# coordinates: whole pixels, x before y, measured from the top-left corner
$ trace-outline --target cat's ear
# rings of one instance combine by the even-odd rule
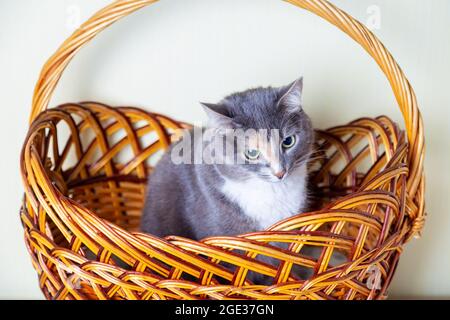
[[[222,105],[218,104],[213,104],[200,102],[203,107],[208,118],[208,127],[217,128],[227,129],[232,127],[232,120],[227,114],[226,110]]]
[[[302,110],[302,104],[303,82],[303,77],[301,77],[288,86],[282,90],[282,96],[278,102],[278,106],[284,106],[288,111],[293,112],[298,112]]]

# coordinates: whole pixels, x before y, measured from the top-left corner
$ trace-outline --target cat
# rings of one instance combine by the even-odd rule
[[[195,153],[200,154],[205,146],[204,139],[195,137],[194,130],[190,131],[163,156],[154,169],[149,179],[148,188],[141,224],[142,231],[161,237],[175,235],[197,240],[212,236],[232,236],[266,229],[278,221],[306,211],[308,207],[308,178],[307,165],[311,155],[314,141],[314,133],[311,120],[304,110],[302,104],[303,78],[299,78],[289,85],[281,87],[260,87],[229,95],[217,104],[202,103],[208,118],[208,125],[200,130],[203,134],[209,129],[228,146],[232,145],[233,153],[229,156],[219,151],[216,155],[222,155],[226,162],[207,164],[174,163],[173,157],[182,154],[174,151],[184,143],[191,147],[192,154],[187,157],[194,162]],[[250,131],[243,144],[226,140],[236,130]]]

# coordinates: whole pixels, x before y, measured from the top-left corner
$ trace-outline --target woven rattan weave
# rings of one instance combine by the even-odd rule
[[[320,155],[310,168],[319,200],[319,211],[302,214],[280,222],[265,231],[233,237],[215,237],[198,241],[173,236],[162,239],[138,232],[139,219],[144,199],[146,182],[155,160],[175,139],[174,130],[189,126],[159,114],[151,113],[132,107],[112,107],[92,102],[69,104],[47,109],[52,94],[65,68],[77,52],[98,33],[119,19],[156,1],[144,0],[115,1],[97,13],[69,37],[45,65],[35,88],[29,130],[21,156],[21,170],[25,191],[21,214],[26,244],[39,277],[39,284],[46,298],[51,299],[384,299],[404,244],[421,230],[424,222],[423,127],[414,92],[404,74],[382,43],[363,25],[325,0],[292,0],[288,2],[312,12],[335,25],[361,45],[373,58],[389,80],[405,122],[404,131],[387,117],[359,119],[345,125],[317,131],[317,145]],[[273,278],[273,286],[254,285],[246,279],[249,271],[257,272]],[[297,279],[290,273],[294,264],[313,270],[314,276],[308,280]],[[335,250],[346,254],[351,261],[342,265],[332,266],[330,258]],[[305,244],[321,248],[321,255],[315,259],[304,254]],[[273,257],[280,262],[276,268],[255,258],[262,255]],[[288,250],[273,246],[274,241],[288,243]]]

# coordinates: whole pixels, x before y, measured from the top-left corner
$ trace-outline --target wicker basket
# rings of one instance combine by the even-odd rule
[[[89,102],[63,105],[46,111],[51,96],[63,71],[74,55],[98,33],[119,19],[155,1],[151,0],[116,1],[97,13],[72,35],[45,64],[35,89],[29,129],[21,156],[21,171],[25,189],[25,195],[21,214],[26,244],[39,277],[39,284],[46,298],[53,299],[384,299],[403,246],[411,237],[419,233],[424,223],[424,183],[423,168],[424,148],[423,127],[414,92],[402,71],[381,42],[363,25],[325,0],[292,0],[288,2],[312,12],[340,28],[362,46],[376,61],[389,80],[405,120],[405,132],[386,117],[357,119],[349,124],[317,132],[317,142],[323,156],[310,166],[321,203],[320,211],[302,214],[280,222],[265,231],[233,237],[217,237],[196,241],[173,236],[162,239],[137,232],[147,179],[153,159],[172,143],[174,129],[188,126],[158,114],[129,107],[112,108],[102,104]],[[254,285],[247,278],[249,270],[273,277],[273,286]],[[315,274],[310,280],[296,279],[290,271],[295,264],[311,269]],[[346,254],[351,261],[341,265],[331,265],[330,258],[335,250]],[[304,254],[305,244],[321,248],[321,254],[314,259]],[[281,262],[276,267],[262,262],[255,257],[263,255],[272,257]],[[288,250],[272,246],[274,242],[289,243]]]

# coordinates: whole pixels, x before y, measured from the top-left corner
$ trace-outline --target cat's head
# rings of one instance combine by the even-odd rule
[[[269,87],[265,88],[257,88],[229,95],[217,104],[202,103],[208,117],[208,127],[213,128],[225,136],[237,132],[245,132],[245,138],[242,143],[233,142],[233,158],[236,162],[221,168],[236,177],[256,176],[264,180],[272,182],[278,182],[288,177],[307,162],[310,156],[314,137],[313,130],[310,119],[304,111],[302,104],[303,77],[286,86],[278,88]]]

